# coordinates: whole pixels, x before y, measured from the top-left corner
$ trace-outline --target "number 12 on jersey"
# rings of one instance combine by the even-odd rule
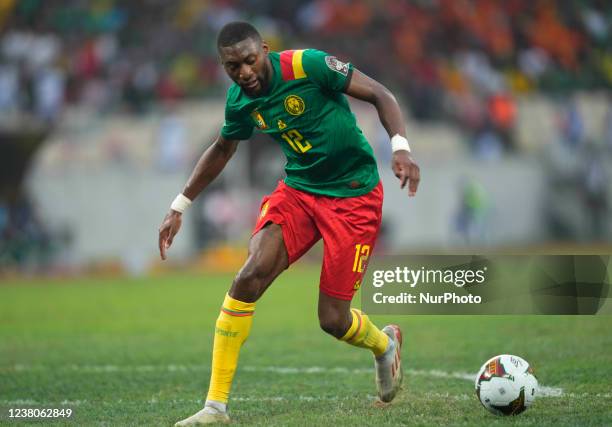
[[[281,136],[291,147],[295,151],[299,153],[304,153],[311,149],[312,145],[306,140],[304,138],[298,130],[293,129],[288,131],[281,134]]]

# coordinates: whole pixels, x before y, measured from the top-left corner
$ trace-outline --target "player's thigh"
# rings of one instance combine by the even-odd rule
[[[321,237],[312,217],[312,207],[315,201],[314,196],[291,188],[281,181],[275,191],[270,195],[263,198],[259,217],[254,229],[254,235],[271,222],[281,227],[289,264],[296,261],[314,245]]]
[[[321,291],[333,297],[345,300],[351,300],[355,292],[360,288],[369,259],[374,249],[380,228],[382,213],[382,186],[380,185],[366,195],[353,198],[330,200],[326,203],[321,204],[321,215],[317,217],[317,225],[321,231],[324,242],[324,256],[320,282]]]
[[[280,226],[270,222],[258,231],[251,239],[249,243],[249,249],[247,259],[233,282],[229,294],[234,298],[247,302],[251,302],[258,299],[277,276],[289,266],[288,257],[283,238],[283,233]]]

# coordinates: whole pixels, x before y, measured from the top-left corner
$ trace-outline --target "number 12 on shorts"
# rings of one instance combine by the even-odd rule
[[[352,271],[355,272],[362,273],[366,267],[367,261],[370,254],[370,245],[355,244],[355,251],[354,262]]]

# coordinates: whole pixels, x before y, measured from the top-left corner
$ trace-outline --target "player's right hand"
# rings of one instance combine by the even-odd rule
[[[164,219],[159,229],[159,247],[161,259],[164,260],[166,259],[166,251],[171,245],[175,236],[178,232],[181,226],[182,222],[182,214],[174,210],[170,210]]]

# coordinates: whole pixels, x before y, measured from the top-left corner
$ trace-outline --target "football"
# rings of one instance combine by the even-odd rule
[[[505,416],[519,414],[526,410],[534,401],[538,390],[538,382],[531,367],[527,361],[520,357],[512,355],[498,355],[486,361],[477,374],[475,381],[476,394],[483,406],[493,414]]]

